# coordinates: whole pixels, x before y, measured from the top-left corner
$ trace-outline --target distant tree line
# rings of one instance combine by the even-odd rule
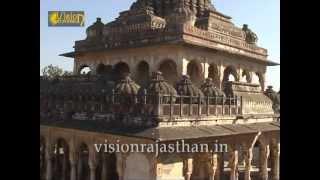
[[[51,64],[47,66],[46,66],[43,68],[41,70],[43,76],[46,77],[52,78],[62,76],[71,76],[73,73],[70,71],[66,71],[59,67],[60,66],[55,66]]]

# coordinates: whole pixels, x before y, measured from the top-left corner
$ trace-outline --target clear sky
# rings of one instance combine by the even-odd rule
[[[40,21],[40,25],[41,29],[40,34],[40,62],[41,68],[50,64],[57,65],[66,70],[72,71],[73,67],[73,59],[57,56],[62,53],[73,51],[74,41],[86,38],[85,37],[85,28],[93,23],[96,19],[96,17],[101,17],[104,23],[112,21],[113,19],[117,17],[119,12],[128,9],[135,0],[41,0]],[[258,45],[267,49],[269,54],[269,60],[275,61],[280,63],[280,0],[212,0],[217,10],[232,17],[234,23],[238,26],[242,27],[242,24],[248,24],[250,29],[251,29],[259,36]],[[56,11],[54,10],[65,11],[85,11],[86,18],[85,21],[85,27],[48,27],[48,11]],[[266,79],[266,84],[274,86],[275,91],[280,88],[280,66],[268,68]]]

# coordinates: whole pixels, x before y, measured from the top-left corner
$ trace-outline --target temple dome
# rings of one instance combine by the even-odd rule
[[[225,93],[216,87],[214,85],[212,78],[208,78],[204,81],[206,82],[200,86],[202,87],[200,88],[205,96],[215,97],[219,96],[220,97],[224,96],[225,98]]]
[[[149,84],[146,89],[149,95],[150,94],[157,94],[172,95],[177,95],[177,92],[174,87],[165,81],[163,77],[161,72],[157,71],[159,72],[154,72],[151,79]]]
[[[203,92],[197,87],[194,85],[192,83],[189,76],[187,75],[183,75],[182,79],[177,83],[177,87],[176,89],[179,95],[188,96],[196,96],[194,97],[201,95],[199,96],[204,96]]]
[[[116,94],[125,95],[137,95],[140,88],[140,86],[131,79],[129,75],[126,75],[124,78],[117,82],[117,84],[115,86],[114,91]]]

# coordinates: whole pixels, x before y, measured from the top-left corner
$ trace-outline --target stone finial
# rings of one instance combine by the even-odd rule
[[[147,92],[153,94],[159,94],[157,93],[168,95],[177,95],[175,88],[165,81],[163,77],[161,72],[159,71],[152,73],[152,77],[149,84],[148,84],[147,88]]]
[[[212,78],[207,78],[204,83],[204,84],[201,85],[200,89],[203,93],[205,96],[212,97],[226,97],[225,93],[219,89],[215,87],[213,82]],[[216,103],[222,103],[222,99],[218,99],[220,100]]]
[[[191,80],[189,75],[183,75],[181,80],[178,82],[176,90],[180,95],[193,96],[204,96],[202,92],[199,88],[194,85],[193,84]]]
[[[252,44],[256,44],[258,40],[258,38],[256,34],[250,29],[249,28],[247,24],[243,24],[243,26],[242,30],[244,31],[245,35],[245,39],[247,43]]]
[[[125,76],[116,84],[115,89],[115,93],[127,95],[134,95],[138,94],[138,89],[139,91],[140,86],[133,81],[130,77],[130,73],[127,73],[126,76]]]
[[[273,109],[276,113],[280,113],[280,94],[279,94],[275,91],[274,91],[272,86],[268,86],[266,92],[265,90],[265,95],[271,99],[273,103]]]

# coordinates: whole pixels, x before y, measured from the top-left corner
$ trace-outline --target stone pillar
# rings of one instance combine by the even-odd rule
[[[219,84],[221,90],[223,90],[224,86],[223,88],[224,84],[223,83],[224,73],[225,67],[224,66],[220,64],[218,67],[220,68],[218,68],[219,72],[219,82],[220,86]]]
[[[107,164],[106,159],[107,161],[106,155],[104,152],[102,155],[102,169],[101,176],[101,180],[107,180]]]
[[[191,177],[193,169],[193,158],[189,157],[185,160],[184,164],[185,168],[184,167],[185,171],[185,180],[191,180]]]
[[[116,162],[118,177],[119,175],[119,180],[123,180],[123,170],[124,172],[123,167],[123,163],[124,159],[123,161],[123,155],[121,153],[117,153],[119,154],[116,154],[116,161],[118,162]]]
[[[57,176],[61,177],[61,172],[59,171],[59,167],[61,164],[60,153],[60,149],[58,145],[55,147],[55,152],[56,152],[53,156],[54,160],[53,169],[53,173],[56,177]]]
[[[52,156],[50,150],[51,149],[50,146],[51,145],[47,146],[45,147],[47,147],[46,150],[46,180],[52,180]]]
[[[163,168],[161,163],[157,162],[156,165],[156,180],[161,179],[162,179]]]
[[[271,158],[272,163],[271,172],[271,180],[279,180],[280,178],[280,143],[278,143],[272,147],[272,153],[271,157],[272,159]]]
[[[63,151],[62,167],[62,175],[61,180],[66,180],[67,170],[67,166],[68,160],[66,155],[65,148],[63,148],[64,153]]]
[[[209,72],[209,66],[210,66],[207,62],[207,60],[205,60],[204,64],[203,62],[203,67],[204,79],[208,78]]]
[[[76,169],[77,165],[76,161],[72,160],[70,160],[70,180],[76,180]]]
[[[250,147],[244,150],[245,166],[245,173],[244,173],[245,175],[244,180],[251,180],[251,174],[252,166],[251,162],[252,164],[253,154],[252,147]]]
[[[78,75],[78,64],[76,59],[74,59],[73,71],[73,75]]]
[[[260,166],[259,168],[260,180],[268,180],[268,160],[270,152],[269,147],[269,145],[267,145],[263,147],[260,147]]]
[[[92,147],[91,145],[92,149],[90,147],[89,150],[89,160],[88,158],[89,172],[90,180],[96,180],[96,171],[98,163],[97,155],[98,155],[94,149],[93,150],[93,145]]]
[[[76,180],[77,174],[76,175],[77,170],[76,172],[77,164],[77,157],[75,152],[71,150],[69,155],[70,163],[70,180]]]
[[[90,175],[90,180],[96,180],[96,170],[97,164],[93,162],[91,162],[89,163]]]
[[[234,151],[230,152],[229,167],[230,165],[230,180],[238,180],[238,150],[232,150]]]
[[[178,67],[179,65],[178,72],[179,74],[181,72],[182,75],[187,75],[187,66],[189,62],[185,57],[184,59],[183,57],[182,62],[181,64],[177,64]]]
[[[216,180],[222,179],[222,178],[224,174],[224,152],[223,152],[219,154],[221,155],[219,156],[218,157],[218,171],[216,173],[217,175],[215,176],[220,178]]]
[[[218,169],[219,167],[218,154],[214,153],[214,154],[210,156],[209,169],[209,179],[212,180],[219,180],[220,178],[219,176],[218,178],[219,174],[219,169]]]
[[[80,178],[82,177],[83,167],[83,161],[81,155],[81,153],[79,153],[79,158],[77,166],[77,174],[78,180],[82,180]]]

